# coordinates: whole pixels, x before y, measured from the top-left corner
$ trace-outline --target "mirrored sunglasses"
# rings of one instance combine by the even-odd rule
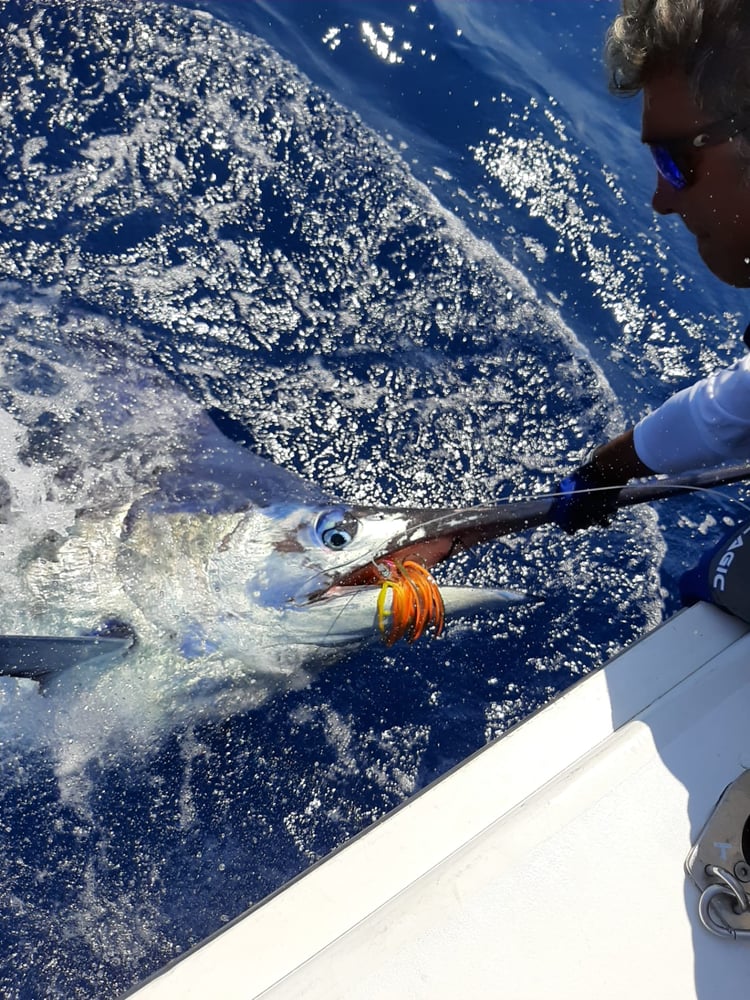
[[[694,179],[692,155],[696,150],[724,143],[750,128],[750,111],[741,113],[705,126],[696,134],[663,140],[651,141],[647,143],[652,155],[658,172],[675,190],[682,190],[690,185]]]

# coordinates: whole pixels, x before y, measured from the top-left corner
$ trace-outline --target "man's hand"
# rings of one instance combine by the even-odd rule
[[[633,439],[633,430],[631,429],[596,449],[590,461],[562,480],[557,487],[558,494],[554,499],[550,514],[551,521],[570,533],[594,525],[608,525],[617,511],[617,499],[620,491],[630,478],[648,476],[652,471],[637,456]]]
[[[610,485],[593,463],[588,463],[563,479],[558,485],[550,513],[550,520],[571,535],[578,530],[595,525],[605,526],[610,523],[617,509],[617,497],[624,484]]]

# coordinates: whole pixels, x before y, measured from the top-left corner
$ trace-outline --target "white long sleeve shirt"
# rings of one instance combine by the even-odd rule
[[[722,464],[728,461],[750,461],[750,353],[729,368],[718,372],[675,394],[657,409],[639,421],[634,430],[634,442],[637,455],[650,468],[659,473],[675,473]]]

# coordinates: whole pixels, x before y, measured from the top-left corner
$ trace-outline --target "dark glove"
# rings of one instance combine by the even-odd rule
[[[624,483],[613,484],[610,478],[592,463],[587,463],[562,480],[555,489],[558,495],[554,497],[550,512],[550,520],[569,534],[592,525],[608,525],[617,511],[617,498]]]

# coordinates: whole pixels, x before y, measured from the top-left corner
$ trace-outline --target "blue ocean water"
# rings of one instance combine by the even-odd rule
[[[736,355],[742,323],[738,296],[707,275],[679,222],[653,219],[649,202],[654,173],[638,141],[638,105],[608,96],[598,53],[616,3],[579,0],[196,3],[39,2],[0,1],[3,161],[0,177],[0,317],[6,350],[31,326],[55,339],[95,330],[100,341],[137,346],[188,395],[236,420],[254,449],[347,500],[397,504],[468,504],[544,491],[603,439],[678,388]],[[8,999],[115,997],[299,873],[537,708],[676,608],[675,579],[734,512],[712,496],[623,513],[611,528],[568,538],[546,529],[511,538],[440,569],[441,581],[520,587],[543,598],[540,604],[453,622],[439,641],[355,652],[302,687],[245,710],[176,725],[167,712],[149,746],[93,740],[89,726],[63,746],[39,739],[51,710],[30,682],[3,686],[0,701],[2,929],[1,991]],[[28,391],[42,399],[35,453],[52,455],[61,405],[13,347]],[[2,592],[11,593],[17,547],[12,523],[3,526]],[[28,463],[30,451],[7,439],[5,465]],[[140,711],[139,692],[123,685],[126,710]],[[64,711],[76,722],[84,710],[72,702]]]

